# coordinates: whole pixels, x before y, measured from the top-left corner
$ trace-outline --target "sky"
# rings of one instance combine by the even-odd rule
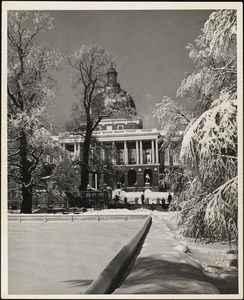
[[[208,10],[156,10],[104,10],[48,11],[54,19],[55,29],[45,32],[41,38],[49,43],[51,47],[62,50],[64,54],[71,54],[83,45],[98,44],[105,48],[116,56],[119,63],[117,68],[118,80],[122,88],[127,90],[132,96],[135,102],[138,116],[142,117],[144,128],[160,128],[156,118],[152,118],[156,103],[160,102],[164,95],[175,99],[177,90],[186,72],[194,69],[194,65],[188,56],[187,44],[192,43],[201,33],[202,28],[212,11]],[[59,73],[54,74],[57,82],[57,99],[54,106],[51,110],[58,126],[62,127],[71,115],[71,105],[78,100],[69,80],[69,72],[67,67],[62,67]],[[184,106],[184,100],[180,100]]]

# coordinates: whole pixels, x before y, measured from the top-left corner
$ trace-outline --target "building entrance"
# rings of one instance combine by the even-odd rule
[[[135,170],[129,170],[128,173],[128,186],[130,187],[134,186],[137,181],[137,175]]]

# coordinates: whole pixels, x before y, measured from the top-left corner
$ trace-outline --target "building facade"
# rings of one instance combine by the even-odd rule
[[[111,182],[105,175],[106,174],[98,170],[94,164],[90,171],[89,178],[89,184],[93,189],[102,190],[109,186],[113,189],[122,188],[127,191],[144,191],[145,185],[153,191],[174,191],[171,178],[173,173],[180,171],[179,153],[169,149],[161,150],[161,142],[164,136],[163,132],[155,128],[151,129],[145,129],[141,118],[137,116],[136,107],[133,99],[127,92],[121,89],[120,85],[117,81],[117,72],[112,66],[108,69],[107,76],[107,82],[104,87],[111,100],[118,95],[122,96],[127,102],[128,116],[118,110],[109,117],[101,120],[93,134],[97,142],[91,150],[91,156],[97,157],[104,165],[111,164],[119,169],[118,174],[116,174],[116,181]],[[63,148],[72,160],[81,158],[83,139],[81,134],[71,134],[67,132],[60,132],[58,135],[52,136],[53,140]],[[47,156],[47,161],[43,168],[43,173],[41,179],[42,184],[48,189],[52,189],[52,171],[55,167],[57,161],[57,157]],[[35,194],[33,197],[33,209],[39,206],[59,205],[59,203],[55,204],[53,199],[49,199],[45,189],[35,188]],[[22,196],[21,191],[17,189],[9,192],[8,199],[8,205],[9,209],[20,209]],[[97,97],[103,97],[102,91],[95,96]]]
[[[166,170],[176,169],[180,167],[179,158],[179,153],[172,152],[169,148],[161,152],[160,147],[160,143],[163,137],[163,132],[155,128],[151,129],[144,129],[141,118],[137,116],[135,103],[131,96],[121,89],[120,85],[117,81],[117,71],[111,66],[107,73],[107,82],[104,88],[110,90],[116,97],[116,94],[125,95],[128,102],[128,106],[132,113],[127,118],[119,112],[112,115],[108,118],[104,118],[99,124],[94,132],[94,136],[100,145],[99,149],[92,149],[91,154],[99,154],[101,158],[104,162],[111,162],[116,166],[122,167],[122,175],[118,178],[117,187],[122,187],[128,190],[143,190],[145,186],[146,181],[149,181],[151,190],[170,190],[170,179],[167,184],[162,186],[162,180],[167,174]],[[72,159],[79,159],[81,154],[82,140],[82,136],[78,134],[72,135],[68,133],[60,133],[58,136],[52,137],[62,145],[63,149],[68,151]],[[90,186],[99,190],[104,184],[108,184],[101,174],[94,169],[90,174]]]
[[[116,166],[121,166],[123,171],[123,175],[117,185],[122,186],[128,190],[143,190],[148,177],[150,185],[152,190],[160,190],[160,178],[166,169],[176,169],[180,166],[178,153],[172,153],[168,148],[164,151],[160,151],[160,146],[161,132],[156,129],[148,129],[138,128],[142,121],[138,118],[134,123],[130,120],[103,120],[100,124],[98,129],[94,135],[101,146],[99,150],[101,157],[104,162],[111,162]],[[82,138],[74,135],[61,134],[55,137],[63,147],[63,148],[69,152],[72,159],[79,159],[81,153],[80,151],[82,142]],[[93,188],[97,189],[101,188],[102,175],[95,172],[91,172],[90,179],[90,184]],[[134,129],[128,129],[127,125],[134,125]]]

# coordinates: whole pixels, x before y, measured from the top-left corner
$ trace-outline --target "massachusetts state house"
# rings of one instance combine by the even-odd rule
[[[170,179],[165,180],[169,173],[175,170],[179,170],[180,165],[179,160],[179,154],[169,149],[160,150],[160,146],[163,136],[163,132],[155,128],[151,129],[147,129],[143,128],[143,124],[141,118],[137,116],[136,106],[131,96],[128,96],[128,105],[131,110],[130,118],[118,113],[113,114],[108,118],[103,119],[99,124],[94,133],[94,136],[101,146],[99,149],[101,159],[105,162],[113,162],[116,166],[121,166],[122,173],[118,179],[117,187],[124,187],[127,191],[138,190],[143,190],[146,181],[150,183],[150,189],[154,191],[171,191]],[[81,154],[82,136],[63,133],[59,133],[59,135],[52,137],[62,145],[63,149],[67,150],[72,158],[79,158]],[[107,82],[104,88],[109,88],[115,95],[119,93],[127,93],[121,89],[120,85],[117,81],[117,72],[113,66],[107,70]],[[94,169],[90,171],[89,185],[96,189],[100,189],[103,184],[109,185],[103,175]],[[98,150],[91,149],[91,155]],[[166,181],[166,185],[161,183]]]

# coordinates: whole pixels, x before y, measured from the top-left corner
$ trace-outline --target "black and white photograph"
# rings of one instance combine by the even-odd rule
[[[241,2],[115,2],[3,1],[2,8],[1,183],[1,299],[243,299],[243,75],[243,8]]]

